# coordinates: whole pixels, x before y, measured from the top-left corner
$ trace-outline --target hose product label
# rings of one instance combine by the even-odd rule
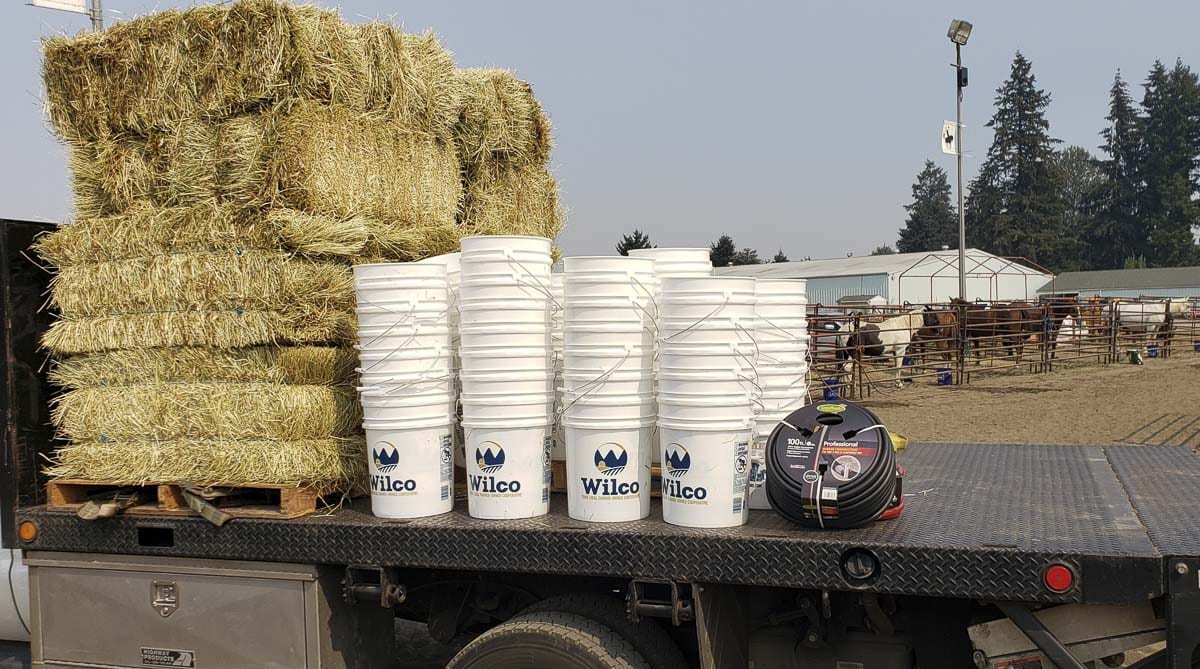
[[[819,513],[824,518],[838,518],[838,489],[840,485],[854,480],[869,468],[878,455],[880,444],[879,430],[866,430],[848,437],[836,426],[818,426],[809,437],[794,429],[784,426],[773,446],[776,450],[776,455],[791,479],[803,488],[803,508],[806,516],[815,519]]]
[[[196,668],[194,651],[184,650],[141,647],[141,662],[143,666],[157,667]]]

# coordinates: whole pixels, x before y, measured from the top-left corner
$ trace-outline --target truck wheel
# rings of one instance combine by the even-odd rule
[[[460,651],[447,665],[447,669],[650,669],[644,658],[616,632],[594,621],[580,616],[558,612],[534,612],[519,615],[485,632]]]
[[[689,665],[680,649],[668,633],[657,622],[645,620],[635,623],[629,620],[623,602],[615,597],[589,593],[575,593],[556,596],[536,602],[521,613],[556,611],[580,616],[602,624],[620,635],[634,647],[646,660],[652,669],[688,669]]]

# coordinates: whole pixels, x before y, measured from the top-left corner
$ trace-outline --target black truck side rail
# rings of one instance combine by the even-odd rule
[[[556,499],[550,515],[534,519],[503,521],[471,519],[462,499],[451,514],[410,521],[388,521],[370,516],[367,500],[358,500],[330,514],[289,521],[238,519],[218,528],[197,517],[128,516],[93,522],[38,507],[21,509],[17,519],[37,525],[37,539],[22,546],[26,549],[331,564],[635,578],[1050,603],[1116,603],[1148,600],[1178,590],[1200,591],[1200,524],[1195,523],[1200,487],[1200,459],[1185,448],[1138,446],[1061,446],[916,444],[900,456],[906,471],[904,516],[854,531],[819,531],[795,527],[768,511],[754,511],[747,526],[720,530],[689,529],[663,524],[657,502],[647,520],[613,524],[584,523],[567,517],[565,499]],[[1065,565],[1075,577],[1071,588],[1057,593],[1045,585],[1044,572],[1053,564]],[[866,578],[847,563],[855,558],[875,567]]]

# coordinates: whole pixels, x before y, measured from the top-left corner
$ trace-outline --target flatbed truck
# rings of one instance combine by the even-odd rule
[[[1183,447],[913,444],[899,456],[905,470],[903,515],[856,530],[824,531],[795,527],[768,510],[752,511],[745,526],[711,531],[665,525],[657,499],[647,520],[603,525],[572,520],[559,494],[545,517],[505,521],[472,519],[460,499],[452,513],[404,522],[372,517],[368,500],[353,500],[327,512],[292,520],[238,518],[219,527],[199,516],[123,514],[91,522],[45,506],[39,462],[54,446],[45,421],[48,396],[35,339],[46,318],[37,308],[46,277],[27,268],[28,224],[8,224],[2,238],[6,425],[0,486],[5,547],[22,550],[29,572],[31,655],[34,667],[353,668],[407,666],[393,646],[394,617],[423,621],[436,641],[469,640],[450,667],[728,667],[781,668],[960,667],[999,668],[1131,666],[1178,669],[1200,666],[1200,527],[1197,523],[1200,458]],[[1124,654],[1148,646],[1142,659]]]

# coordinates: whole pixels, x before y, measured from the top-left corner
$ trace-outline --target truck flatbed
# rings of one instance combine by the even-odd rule
[[[929,444],[915,444],[902,454],[906,508],[902,517],[857,530],[819,531],[795,527],[769,511],[752,511],[747,526],[707,531],[664,524],[657,499],[648,520],[614,524],[585,523],[568,518],[565,498],[556,495],[550,515],[528,520],[488,521],[469,518],[463,499],[451,514],[410,521],[388,521],[371,516],[368,500],[360,499],[334,512],[298,520],[236,520],[218,528],[198,517],[127,516],[92,522],[39,507],[20,509],[19,519],[37,524],[37,539],[24,545],[27,550],[128,554],[340,565],[360,565],[577,575],[791,587],[1034,602],[1109,603],[1140,601],[1167,594],[1184,561],[1195,577],[1200,547],[1197,493],[1200,489],[1200,459],[1188,448],[1144,446],[1065,446]],[[842,564],[855,551],[868,551],[879,563],[875,577],[854,581]],[[1044,586],[1043,572],[1053,563],[1066,564],[1076,575],[1074,587],[1059,594]]]

